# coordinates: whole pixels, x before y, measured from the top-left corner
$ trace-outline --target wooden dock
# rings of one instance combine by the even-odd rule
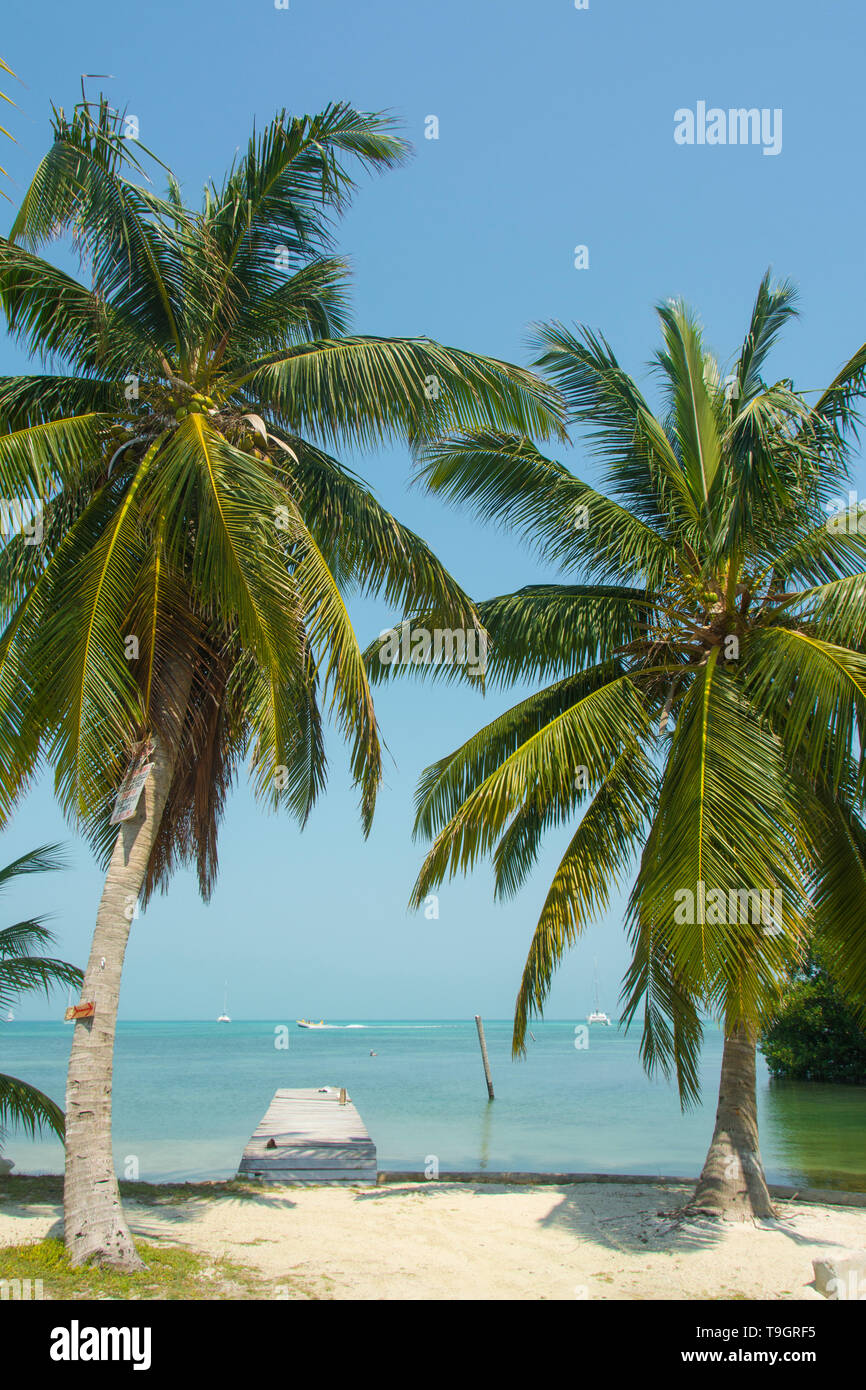
[[[281,1089],[276,1092],[266,1113],[245,1149],[239,1167],[239,1176],[279,1183],[306,1184],[332,1184],[377,1183],[377,1159],[376,1148],[351,1100],[340,1105],[340,1088],[329,1087],[320,1089]]]

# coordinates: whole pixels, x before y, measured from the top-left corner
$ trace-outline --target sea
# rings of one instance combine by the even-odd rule
[[[400,1021],[334,1020],[324,1029],[304,1030],[281,1021],[185,1022],[122,1022],[118,1025],[114,1081],[114,1150],[118,1176],[158,1182],[227,1179],[235,1174],[242,1151],[278,1088],[346,1087],[376,1145],[380,1169],[429,1172],[472,1171],[596,1172],[694,1177],[699,1173],[713,1130],[722,1047],[719,1030],[708,1027],[702,1057],[703,1103],[683,1114],[673,1083],[646,1076],[639,1058],[639,1030],[550,1020],[534,1022],[525,1058],[512,1060],[510,1021],[484,1020],[495,1099],[488,1098],[475,1023],[471,1020]],[[770,1182],[866,1191],[866,1088],[772,1080],[759,1057],[758,1097],[762,1155]],[[27,1080],[62,1102],[72,1026],[60,1022],[0,1022],[0,1071]],[[2,1148],[20,1173],[62,1172],[61,1144],[11,1131]]]

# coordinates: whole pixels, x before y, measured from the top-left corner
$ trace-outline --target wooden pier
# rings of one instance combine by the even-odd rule
[[[239,1167],[239,1176],[278,1183],[305,1184],[338,1184],[377,1183],[377,1157],[375,1145],[369,1136],[357,1110],[348,1097],[342,1105],[340,1088],[329,1087],[320,1089],[281,1089],[276,1092],[266,1113],[245,1149]]]

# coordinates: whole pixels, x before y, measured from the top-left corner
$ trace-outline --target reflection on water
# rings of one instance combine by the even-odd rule
[[[764,1093],[761,1121],[762,1147],[775,1152],[778,1164],[792,1173],[791,1181],[818,1188],[846,1188],[866,1192],[866,1087],[770,1079]]]
[[[495,1101],[488,1099],[481,1113],[480,1141],[479,1164],[481,1170],[487,1169],[490,1161],[491,1133]]]

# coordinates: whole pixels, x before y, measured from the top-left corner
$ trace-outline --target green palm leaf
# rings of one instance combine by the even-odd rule
[[[567,949],[574,945],[584,927],[609,906],[611,890],[627,868],[636,851],[651,814],[656,791],[656,774],[641,748],[636,745],[622,751],[583,816],[556,871],[532,939],[516,1002],[513,1044],[515,1054],[525,1051],[525,1035],[534,1012],[542,1010],[556,969]],[[514,883],[513,857],[501,854],[504,837],[497,853],[497,881],[501,882],[506,869]],[[518,882],[525,876],[522,870]]]
[[[8,1127],[16,1126],[32,1137],[39,1131],[50,1129],[62,1140],[65,1131],[63,1112],[55,1102],[35,1087],[8,1075],[0,1073],[0,1139]]]
[[[406,437],[416,443],[445,431],[481,427],[495,415],[508,427],[545,437],[561,432],[557,396],[531,373],[497,360],[446,347],[425,339],[383,339],[353,336],[305,344],[254,362],[231,383],[235,389],[243,388],[255,399],[266,401],[289,427],[307,429],[325,441],[345,441],[349,435],[368,447],[396,437]]]
[[[47,998],[55,986],[80,986],[83,973],[76,967],[61,960],[34,954],[52,945],[55,938],[40,918],[31,918],[0,929],[0,1009],[5,1010],[23,994],[35,990],[41,990]],[[64,1114],[57,1104],[32,1085],[6,1074],[0,1074],[0,1141],[9,1127],[16,1126],[32,1137],[39,1131],[49,1128],[62,1139],[64,1134]],[[57,870],[65,866],[66,858],[57,844],[49,844],[28,852],[0,869],[0,892],[21,878],[34,873]]]
[[[600,784],[624,747],[647,733],[645,705],[628,678],[594,670],[582,681],[583,691],[572,681],[568,706],[528,734],[525,727],[526,708],[517,707],[524,720],[509,717],[496,723],[445,765],[428,769],[419,791],[416,833],[429,833],[457,799],[461,802],[435,840],[415,884],[412,901],[417,906],[432,888],[457,869],[464,871],[489,852],[527,798],[572,808],[579,802],[584,780],[588,789]],[[519,739],[515,748],[503,756],[503,733],[506,745]],[[539,722],[533,709],[532,722]]]

